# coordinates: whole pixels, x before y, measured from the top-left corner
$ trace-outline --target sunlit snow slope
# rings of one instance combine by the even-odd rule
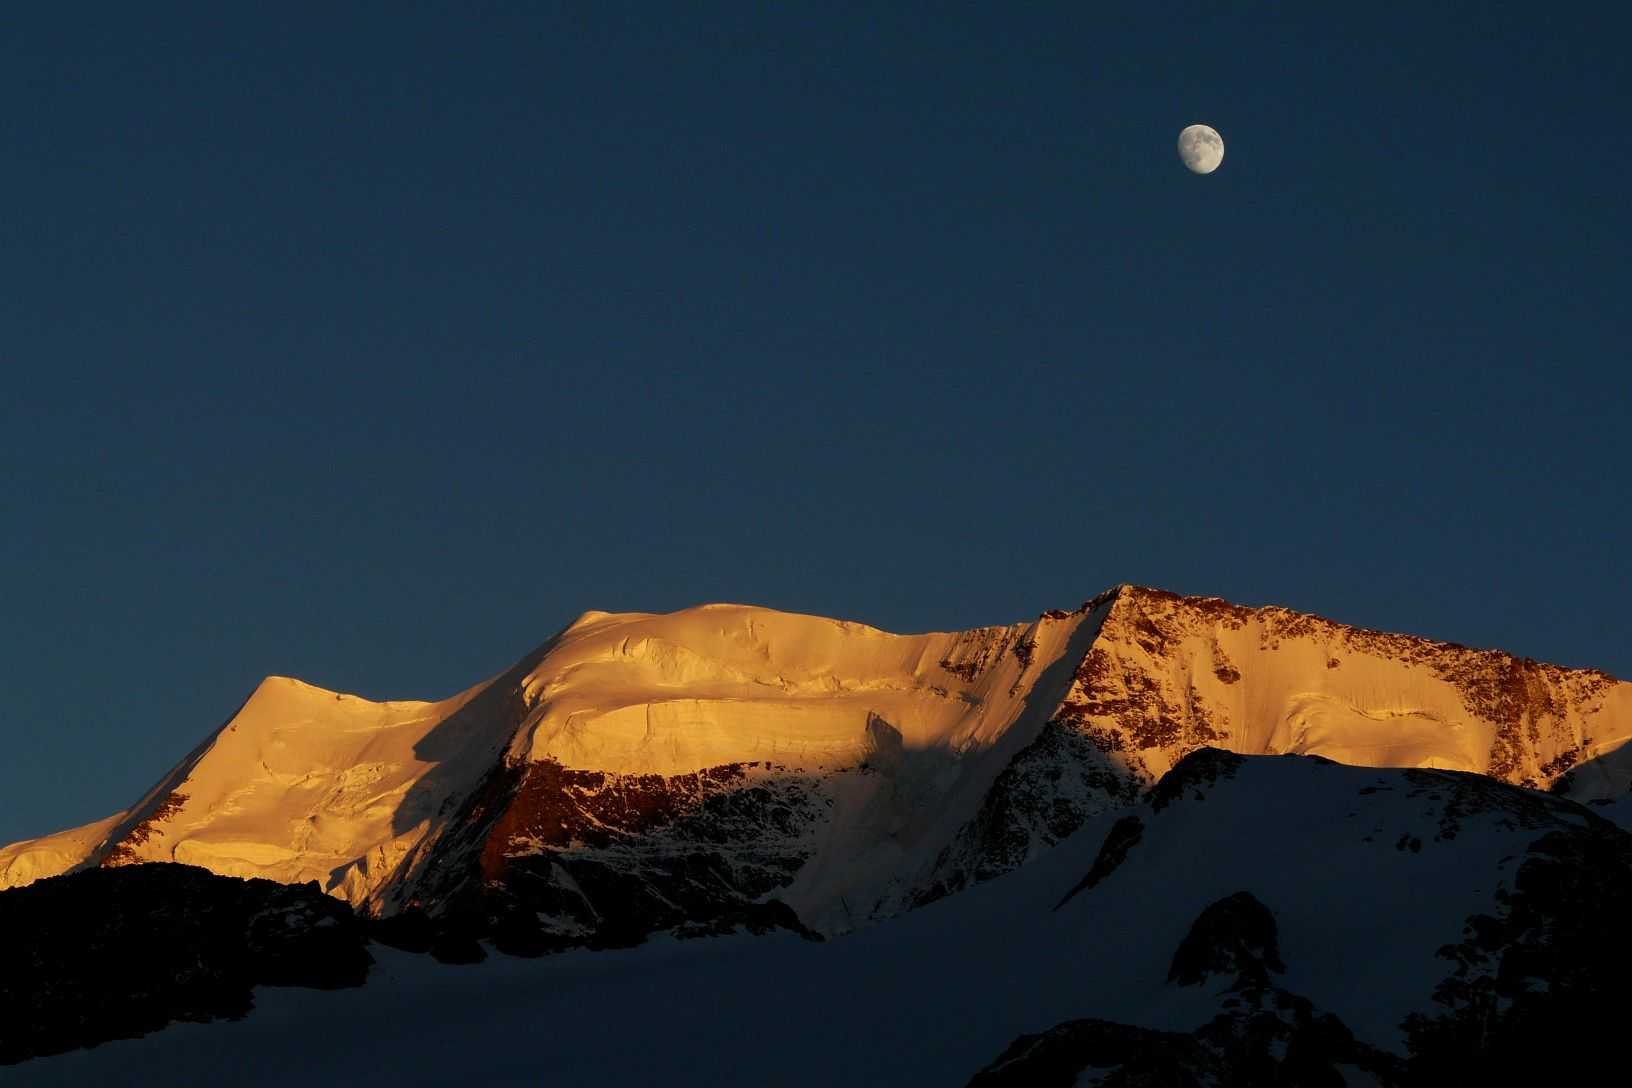
[[[99,823],[0,849],[0,888],[88,865],[174,859],[225,874],[307,882],[380,913],[481,914],[519,947],[593,939],[620,943],[659,928],[744,922],[842,932],[1016,868],[1106,810],[1124,806],[1191,749],[1209,745],[1246,753],[1313,753],[1346,763],[1472,770],[1589,799],[1624,795],[1632,778],[1632,686],[1591,670],[1570,670],[1411,637],[1364,631],[1299,613],[1121,586],[1078,609],[1004,627],[902,637],[857,624],[733,605],[709,605],[665,615],[588,613],[501,676],[443,702],[371,702],[277,677],[264,681],[239,712],[132,808]]]

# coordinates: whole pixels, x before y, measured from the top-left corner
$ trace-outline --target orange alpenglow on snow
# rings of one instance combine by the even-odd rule
[[[307,882],[378,915],[443,902],[463,889],[501,885],[519,872],[553,890],[541,924],[567,937],[605,921],[608,897],[586,885],[584,864],[613,869],[633,850],[649,863],[707,842],[745,903],[776,893],[809,928],[835,934],[881,919],[1022,864],[1104,811],[1127,804],[1189,752],[1209,746],[1246,754],[1307,754],[1358,765],[1460,769],[1587,799],[1624,795],[1632,778],[1632,686],[1598,671],[1567,669],[1415,637],[1362,630],[1305,614],[1125,586],[1027,623],[903,637],[858,624],[735,605],[707,605],[665,615],[588,613],[500,676],[441,702],[372,702],[277,676],[265,680],[236,714],[130,809],[95,823],[0,849],[0,888],[87,866],[175,860],[227,875]]]

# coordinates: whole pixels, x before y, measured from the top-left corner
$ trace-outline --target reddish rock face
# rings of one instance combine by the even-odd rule
[[[714,799],[741,787],[746,780],[745,764],[735,763],[708,768],[696,773],[668,777],[657,775],[623,775],[567,769],[551,759],[527,764],[513,795],[489,834],[481,856],[481,870],[487,880],[501,877],[512,854],[526,855],[540,849],[560,851],[574,847],[605,848],[617,841],[663,829]]]
[[[527,955],[581,943],[599,946],[635,943],[654,931],[713,932],[740,926],[755,931],[784,927],[808,934],[792,911],[773,898],[810,856],[804,835],[827,811],[818,781],[765,763],[728,764],[681,776],[621,775],[568,769],[551,760],[498,768],[456,822],[459,832],[441,842],[417,882],[417,894],[411,904],[492,938],[504,950]]]
[[[136,854],[134,848],[144,844],[156,833],[160,833],[165,822],[179,812],[187,799],[186,794],[179,792],[171,792],[155,807],[149,815],[137,823],[110,847],[101,864],[109,867],[141,863],[142,859]]]

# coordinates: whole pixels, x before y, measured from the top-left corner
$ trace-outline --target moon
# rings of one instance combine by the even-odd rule
[[[1196,174],[1209,174],[1217,169],[1224,157],[1224,146],[1222,138],[1216,130],[1206,124],[1191,124],[1180,132],[1177,145],[1179,156],[1186,167]]]

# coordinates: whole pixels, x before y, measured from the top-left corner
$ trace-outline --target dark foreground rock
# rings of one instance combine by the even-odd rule
[[[1269,986],[1269,974],[1285,972],[1278,952],[1278,933],[1272,912],[1248,892],[1239,891],[1210,905],[1197,918],[1175,952],[1167,981],[1181,985],[1201,985],[1214,975],[1234,975],[1236,990]]]
[[[1404,1023],[1420,1083],[1546,1083],[1572,1077],[1570,1052],[1579,1044],[1608,1043],[1621,1037],[1632,1000],[1632,942],[1626,920],[1632,917],[1632,835],[1594,816],[1572,830],[1548,832],[1530,845],[1509,888],[1498,889],[1498,911],[1468,917],[1461,940],[1438,951],[1452,969],[1433,994],[1438,1014],[1410,1016]],[[1625,1060],[1613,1076],[1625,1077]]]
[[[315,883],[295,886],[217,876],[199,868],[170,863],[84,870],[0,893],[0,1065],[147,1033],[173,1022],[241,1018],[253,1007],[252,988],[258,985],[302,986],[328,989],[362,985],[371,964],[364,923],[343,903],[321,893]]]
[[[1213,1060],[1190,1035],[1152,1030],[1096,1019],[1066,1021],[1041,1034],[1019,1036],[996,1061],[970,1080],[970,1088],[1074,1088],[1084,1072],[1113,1074],[1120,1079],[1113,1082],[1131,1086],[1186,1086],[1203,1084]]]
[[[1632,955],[1624,920],[1632,914],[1632,836],[1583,810],[1569,805],[1564,829],[1551,830],[1529,844],[1509,885],[1497,888],[1497,912],[1468,917],[1461,941],[1439,950],[1451,970],[1432,995],[1437,1012],[1406,1017],[1407,1056],[1394,1057],[1359,1041],[1338,1018],[1274,983],[1283,972],[1273,912],[1251,894],[1238,891],[1203,910],[1175,950],[1167,982],[1221,992],[1221,1013],[1190,1033],[1171,1033],[1100,1020],[1069,1020],[1039,1034],[1021,1036],[970,1082],[972,1088],[1012,1085],[1319,1086],[1361,1082],[1388,1085],[1549,1083],[1569,1074],[1564,1041],[1615,1039],[1625,1019]],[[1520,804],[1561,805],[1550,798],[1460,776],[1435,778],[1441,797],[1461,787],[1514,794],[1504,811],[1543,823]]]
[[[1349,1083],[1346,1070],[1382,1086],[1401,1083],[1403,1067],[1399,1060],[1359,1041],[1336,1016],[1317,1010],[1310,1001],[1274,984],[1273,976],[1283,973],[1273,912],[1247,891],[1239,891],[1203,909],[1178,946],[1168,976],[1169,984],[1207,987],[1225,991],[1220,1014],[1190,1033],[1167,1032],[1095,1019],[1066,1021],[1041,1034],[1021,1036],[970,1082],[970,1088],[988,1088],[1102,1085],[1123,1088],[1324,1088]]]

